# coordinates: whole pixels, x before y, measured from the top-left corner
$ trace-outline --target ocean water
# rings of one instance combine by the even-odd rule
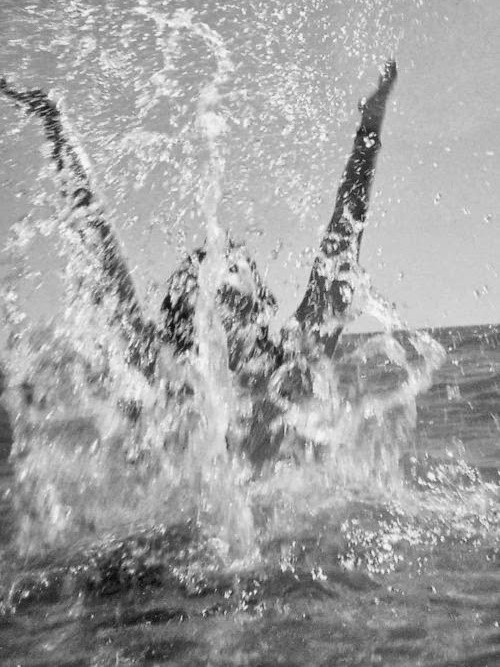
[[[6,244],[0,286],[8,342],[0,359],[7,369],[0,414],[0,665],[224,665],[490,667],[500,664],[499,490],[500,354],[498,326],[398,333],[403,324],[390,304],[375,293],[365,271],[355,271],[356,310],[378,318],[385,335],[343,337],[333,362],[321,359],[313,368],[314,392],[286,406],[288,437],[275,464],[257,474],[243,457],[227,452],[225,435],[248,407],[249,396],[235,391],[213,302],[224,272],[224,231],[247,240],[277,283],[293,268],[309,267],[316,251],[310,229],[322,229],[334,203],[332,159],[338,156],[340,171],[346,148],[340,139],[354,132],[353,82],[371,91],[376,66],[398,52],[401,40],[435,22],[435,14],[420,0],[330,3],[325,0],[252,0],[248,3],[123,0],[26,3],[6,0],[3,9],[2,74],[17,91],[42,88],[56,101],[71,149],[64,154],[66,168],[56,174],[40,123],[2,95],[2,187],[7,191],[5,216]],[[188,248],[208,239],[195,321],[200,351],[184,366],[165,350],[152,383],[126,363],[119,313],[105,269],[106,257],[85,214],[103,216],[124,246],[144,316],[156,322],[167,276]],[[81,193],[82,182],[95,198],[89,212],[67,205],[68,192]],[[133,425],[121,408],[139,404],[143,408]],[[373,207],[371,225],[380,222],[383,206]],[[299,250],[280,231],[286,223],[289,238],[302,238]],[[169,398],[166,381],[182,389]],[[272,236],[261,221],[277,221]]]
[[[429,390],[418,398],[416,427],[398,435],[400,479],[392,478],[391,488],[339,482],[320,492],[298,467],[282,476],[280,484],[261,484],[260,492],[268,501],[252,505],[256,516],[253,537],[259,550],[248,558],[231,556],[205,531],[201,514],[173,524],[159,523],[117,537],[110,534],[96,543],[74,544],[21,557],[8,544],[15,534],[12,495],[14,491],[11,463],[2,463],[2,613],[0,617],[1,665],[125,665],[132,664],[213,665],[365,665],[493,667],[500,664],[499,482],[500,460],[500,329],[494,325],[433,331],[448,353]],[[378,358],[356,370],[382,391],[396,380],[388,365]],[[365,337],[345,337],[342,350],[358,347]],[[292,501],[283,496],[286,484],[299,488]]]

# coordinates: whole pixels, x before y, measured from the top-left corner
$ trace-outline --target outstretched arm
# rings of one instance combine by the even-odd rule
[[[352,152],[345,168],[337,195],[334,212],[320,246],[320,251],[314,263],[304,297],[295,314],[295,318],[302,330],[322,344],[327,356],[332,356],[343,326],[345,315],[352,301],[354,289],[353,271],[358,261],[361,240],[368,207],[370,190],[374,175],[377,155],[381,147],[380,136],[387,100],[397,77],[395,61],[388,61],[380,78],[377,90],[367,99],[360,102],[361,122],[355,138]]]
[[[66,135],[60,111],[55,103],[41,90],[17,91],[0,78],[0,91],[21,106],[29,114],[35,114],[42,122],[46,139],[52,146],[51,157],[62,180],[62,193],[71,207],[71,213],[68,217],[68,225],[77,232],[79,239],[79,249],[89,257],[97,268],[97,275],[93,275],[92,295],[97,304],[108,294],[117,298],[112,320],[117,323],[128,348],[127,361],[149,376],[153,373],[157,352],[157,337],[153,324],[144,322],[133,282],[119,247],[119,243],[111,224],[105,219],[102,208],[93,190],[89,176],[75,147],[71,145]]]

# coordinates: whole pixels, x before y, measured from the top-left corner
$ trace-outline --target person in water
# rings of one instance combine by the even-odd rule
[[[391,60],[386,63],[374,93],[360,103],[361,121],[337,193],[333,214],[321,242],[303,298],[291,319],[274,340],[269,333],[269,323],[277,308],[276,300],[261,278],[256,265],[243,244],[235,243],[228,234],[225,253],[225,275],[217,292],[216,305],[227,339],[229,369],[235,374],[242,389],[250,396],[252,408],[238,446],[257,468],[277,455],[283,439],[285,427],[280,418],[286,409],[285,404],[311,394],[312,390],[309,368],[311,357],[332,357],[349,312],[355,287],[355,275],[377,157],[381,146],[380,137],[387,101],[397,77],[396,63]],[[145,320],[128,267],[121,253],[115,232],[106,217],[83,161],[69,140],[59,108],[42,90],[18,91],[0,78],[0,91],[42,121],[46,139],[51,145],[51,156],[61,180],[61,191],[72,212],[69,216],[71,227],[77,232],[75,252],[86,254],[97,269],[91,287],[94,302],[98,306],[107,294],[115,296],[111,319],[118,328],[126,346],[126,360],[152,382],[157,374],[161,347],[166,346],[178,357],[187,356],[196,348],[195,313],[199,289],[198,282],[199,269],[206,256],[205,248],[196,249],[185,258],[167,281],[159,325]]]

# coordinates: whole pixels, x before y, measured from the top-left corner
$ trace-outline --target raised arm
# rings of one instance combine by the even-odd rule
[[[62,116],[56,104],[41,90],[17,91],[0,78],[0,91],[19,105],[29,114],[34,114],[41,120],[46,138],[52,148],[51,157],[61,178],[61,193],[69,204],[71,210],[67,217],[68,226],[79,234],[78,250],[88,256],[97,271],[91,278],[92,283],[85,277],[86,286],[91,288],[93,301],[98,304],[107,296],[114,296],[116,304],[111,319],[117,325],[127,345],[127,361],[149,376],[153,373],[158,349],[158,338],[153,324],[144,322],[139,302],[132,279],[120,249],[118,240],[112,226],[104,216],[103,208],[92,187],[91,180],[84,166],[84,161],[67,137]]]
[[[295,319],[302,330],[323,346],[325,354],[332,356],[345,321],[345,317],[353,298],[355,270],[358,261],[361,240],[368,207],[370,190],[374,175],[377,155],[381,147],[380,136],[387,100],[397,77],[395,61],[388,61],[380,78],[377,90],[367,99],[360,102],[361,120],[354,142],[353,149],[344,171],[338,191],[333,215],[321,243],[319,253],[315,260],[303,300],[295,312]]]

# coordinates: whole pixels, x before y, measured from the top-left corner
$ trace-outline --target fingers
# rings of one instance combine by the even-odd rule
[[[392,59],[388,59],[385,64],[383,71],[380,78],[379,85],[382,86],[393,85],[397,78],[397,68],[396,61]]]

